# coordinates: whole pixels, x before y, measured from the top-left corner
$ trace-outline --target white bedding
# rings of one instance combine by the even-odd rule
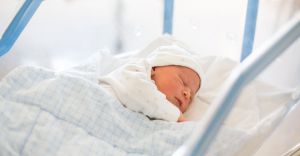
[[[0,155],[79,155],[170,155],[187,140],[189,135],[196,126],[201,126],[201,118],[217,95],[225,80],[237,63],[231,60],[220,57],[202,57],[198,58],[205,68],[206,78],[205,86],[201,90],[200,97],[196,98],[191,107],[185,115],[192,121],[183,123],[178,123],[155,120],[151,121],[143,115],[123,107],[116,99],[105,92],[98,84],[97,76],[108,73],[133,57],[142,57],[155,47],[166,44],[176,44],[184,46],[179,42],[172,39],[160,38],[141,51],[119,56],[113,56],[106,53],[98,53],[86,62],[69,70],[61,72],[55,72],[50,70],[34,67],[18,67],[0,82],[0,139],[5,141],[0,141]],[[208,152],[208,156],[245,156],[253,154],[283,116],[288,109],[288,102],[291,98],[290,91],[280,89],[263,82],[255,81],[246,88],[229,118],[225,121],[219,134]]]

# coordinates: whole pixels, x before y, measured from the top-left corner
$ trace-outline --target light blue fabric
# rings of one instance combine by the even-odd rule
[[[0,155],[52,155],[69,154],[75,151],[74,155],[170,155],[185,140],[195,124],[189,122],[180,124],[163,121],[151,121],[142,114],[133,112],[122,106],[117,100],[106,93],[100,86],[79,77],[69,75],[59,74],[39,68],[23,67],[17,69],[2,81],[0,85],[0,134],[1,138],[0,149]]]
[[[88,156],[95,155],[114,155],[118,156],[127,155],[142,155],[165,156],[170,155],[181,145],[186,141],[190,133],[201,122],[190,122],[180,123],[155,120],[151,121],[145,116],[139,113],[134,112],[121,105],[117,100],[102,89],[97,83],[97,79],[92,75],[85,75],[81,73],[69,72],[58,73],[45,69],[34,67],[19,67],[6,76],[0,83],[0,155],[10,156],[19,155],[25,155],[35,156],[76,155]],[[213,148],[209,155],[231,155],[237,151],[245,142],[244,142],[248,136],[242,131],[224,128],[213,147],[223,147],[221,148]]]

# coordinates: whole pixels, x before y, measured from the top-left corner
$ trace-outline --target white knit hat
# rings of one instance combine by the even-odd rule
[[[195,58],[194,59],[195,56],[188,51],[176,45],[168,45],[166,46],[161,46],[156,49],[151,53],[150,53],[148,57],[148,61],[152,67],[158,66],[177,65],[187,67],[195,71],[199,76],[201,80],[201,86],[203,86],[203,83],[205,79],[204,72],[202,68]]]

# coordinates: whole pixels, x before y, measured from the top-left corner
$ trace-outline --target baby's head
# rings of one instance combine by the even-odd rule
[[[149,55],[149,62],[152,67],[151,74],[151,78],[155,83],[159,91],[163,93],[170,102],[180,109],[183,114],[187,109],[196,95],[202,85],[204,73],[200,65],[198,64],[193,55],[186,50],[174,45],[157,48],[153,53]]]
[[[186,111],[201,85],[201,80],[198,74],[193,70],[187,67],[175,65],[170,65],[168,66],[157,66],[152,68],[151,74],[151,78],[155,83],[159,91],[161,91],[166,97],[168,101],[169,101],[177,107],[178,107],[183,114]]]

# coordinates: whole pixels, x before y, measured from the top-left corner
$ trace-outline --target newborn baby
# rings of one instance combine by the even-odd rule
[[[198,74],[194,71],[188,67],[171,65],[169,66],[163,66],[153,67],[152,70],[151,74],[151,78],[155,83],[157,87],[157,89],[165,95],[167,100],[173,104],[181,111],[178,120],[180,122],[185,120],[184,116],[181,114],[186,111],[190,104],[193,98],[199,89],[200,87],[200,78]]]
[[[203,72],[200,66],[189,52],[175,45],[170,46],[165,46],[158,48],[155,50],[145,58],[136,59],[129,62],[107,75],[103,77],[99,78],[99,83],[111,93],[117,97],[124,106],[134,111],[142,113],[151,119],[158,119],[170,121],[176,121],[181,122],[186,120],[183,115],[200,89],[203,76]]]

